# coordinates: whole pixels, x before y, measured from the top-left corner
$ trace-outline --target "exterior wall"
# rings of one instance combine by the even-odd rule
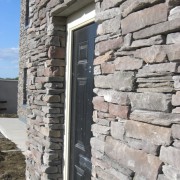
[[[40,1],[30,0],[30,22],[27,28],[24,24],[25,18],[26,0],[22,1],[21,25],[20,56],[20,69],[19,96],[19,114],[24,115],[27,120],[27,128],[28,140],[27,145],[28,147],[26,159],[27,165],[27,170],[26,174],[27,178],[32,180],[39,179],[62,179],[62,161],[64,118],[64,90],[65,56],[65,39],[66,33],[65,20],[61,18],[54,18],[50,17],[50,10],[57,4],[59,4],[59,0],[52,1],[52,0]],[[27,94],[28,100],[25,109],[22,105],[23,100],[22,98],[23,90],[23,67],[28,68],[27,74],[28,78],[27,87]]]
[[[139,180],[141,179],[152,180],[180,179],[180,148],[179,143],[180,133],[179,128],[180,108],[179,110],[180,100],[179,85],[180,36],[180,1],[168,0],[166,2],[162,0],[145,0],[141,1],[127,0],[104,0],[96,2],[96,20],[99,24],[97,32],[96,45],[95,51],[96,57],[94,61],[95,83],[95,87],[94,91],[97,95],[93,100],[95,110],[93,115],[94,123],[92,130],[94,136],[91,140],[92,149],[93,179],[134,179]]]
[[[23,102],[23,95],[24,77],[24,68],[27,68],[28,57],[29,55],[28,42],[27,31],[27,27],[25,27],[25,23],[26,5],[26,0],[21,0],[21,11],[20,28],[20,45],[19,43],[20,49],[19,54],[20,58],[19,65],[19,73],[18,90],[18,114],[20,119],[26,121],[26,117],[27,111],[26,105]]]
[[[6,110],[2,111],[0,109],[0,111],[0,113],[11,114],[16,114],[17,112],[17,99],[18,81],[14,80],[0,80],[0,101],[7,101],[7,103],[0,104],[0,108],[1,109],[2,108],[6,108]]]
[[[180,27],[179,10],[180,4],[178,0],[142,0],[137,1],[131,0],[96,0],[96,21],[99,25],[97,32],[94,66],[94,78],[95,86],[94,91],[96,95],[93,100],[94,107],[92,131],[94,136],[91,140],[92,152],[92,179],[142,179],[153,180],[178,179],[180,175],[180,134],[179,130],[180,124],[179,116],[180,110],[179,76],[180,70],[178,63],[180,59]],[[65,18],[52,16],[52,9],[57,7],[65,8],[66,2],[61,5],[60,0],[30,0],[30,23],[28,28],[24,28],[25,10],[25,0],[22,3],[20,55],[21,59],[20,65],[19,102],[19,113],[27,114],[28,127],[27,131],[28,135],[27,168],[27,179],[63,179],[63,155],[64,107],[65,75],[66,23]],[[22,97],[23,75],[22,71],[23,67],[28,67],[28,93],[27,112],[22,110]],[[68,5],[73,1],[67,1]]]

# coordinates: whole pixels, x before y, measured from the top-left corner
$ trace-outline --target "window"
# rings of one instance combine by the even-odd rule
[[[23,83],[23,104],[27,104],[27,68],[24,68],[24,72]]]
[[[26,7],[25,20],[25,26],[28,26],[29,24],[29,0],[26,0]]]

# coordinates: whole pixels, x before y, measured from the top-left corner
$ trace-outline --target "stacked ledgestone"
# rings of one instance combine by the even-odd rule
[[[94,72],[95,96],[92,101],[94,106],[91,144],[92,162],[92,180],[102,179],[107,180],[146,180],[180,180],[180,64],[180,0],[95,0],[96,6],[96,21],[98,25],[95,49]],[[27,166],[27,179],[33,180],[40,179],[63,179],[63,158],[64,112],[65,72],[66,28],[66,19],[62,17],[54,17],[51,12],[53,8],[66,8],[76,0],[36,0],[30,0],[30,22],[28,27],[24,28],[25,12],[25,0],[23,0],[21,14],[20,71],[19,96],[19,104],[22,105],[23,68],[28,68],[28,100],[27,105],[28,137],[26,158]],[[21,106],[19,106],[19,113],[23,113]]]
[[[27,144],[28,148],[26,155],[27,169],[26,173],[27,179],[35,180],[36,179],[62,179],[63,149],[64,119],[64,113],[65,69],[65,44],[66,32],[65,19],[57,17],[50,16],[50,10],[57,4],[59,4],[59,0],[55,1],[34,0],[30,0],[29,8],[30,12],[30,21],[28,27],[22,26],[24,25],[25,13],[23,13],[25,8],[25,0],[22,6],[22,15],[21,13],[22,23],[21,30],[24,34],[21,33],[21,41],[20,48],[23,53],[25,50],[25,56],[21,56],[21,62],[28,70],[28,81],[27,83],[28,95],[27,110],[28,108],[27,123],[27,128],[28,140]],[[23,68],[20,63],[20,70],[22,71],[24,67]],[[19,77],[23,79],[21,73]],[[22,89],[20,85],[18,89]],[[22,98],[20,95],[18,99]]]
[[[20,28],[20,35],[21,39],[19,44],[20,48],[19,53],[20,58],[19,65],[19,70],[18,87],[18,115],[20,119],[25,119],[25,117],[27,113],[27,111],[23,101],[23,94],[24,78],[24,69],[27,68],[26,65],[27,59],[26,57],[28,53],[27,40],[27,33],[25,29],[25,18],[26,10],[25,12],[26,7],[26,3],[27,2],[23,1],[21,3],[21,11]]]
[[[94,136],[91,140],[93,169],[92,173],[93,179],[106,179],[129,180],[134,179],[138,180],[142,179],[153,180],[180,179],[180,130],[180,92],[180,68],[179,64],[180,60],[180,1],[172,0],[106,0],[96,1],[96,21],[98,24],[95,52],[96,57],[94,61],[95,88],[94,92],[96,95],[93,100],[94,108],[92,131]]]

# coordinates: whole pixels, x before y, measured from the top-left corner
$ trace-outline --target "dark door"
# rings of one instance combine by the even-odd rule
[[[93,81],[93,68],[94,50],[96,31],[97,27],[95,23],[93,23],[88,25],[73,32],[73,47],[72,70],[72,93],[71,116],[71,144],[70,179],[73,180],[91,180],[91,156],[90,139],[92,135],[91,132],[92,117],[93,109],[92,103],[93,91],[94,82]]]

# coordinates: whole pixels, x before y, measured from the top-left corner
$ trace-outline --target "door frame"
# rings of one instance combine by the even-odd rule
[[[73,14],[67,18],[67,37],[66,56],[66,76],[65,83],[66,81],[65,90],[65,120],[64,145],[64,153],[63,172],[63,179],[65,180],[69,180],[69,175],[70,151],[70,137],[71,133],[70,129],[71,125],[70,120],[71,122],[71,95],[72,75],[72,49],[73,35],[73,31],[84,26],[89,24],[95,21],[95,4],[93,3],[81,10],[76,13]]]

